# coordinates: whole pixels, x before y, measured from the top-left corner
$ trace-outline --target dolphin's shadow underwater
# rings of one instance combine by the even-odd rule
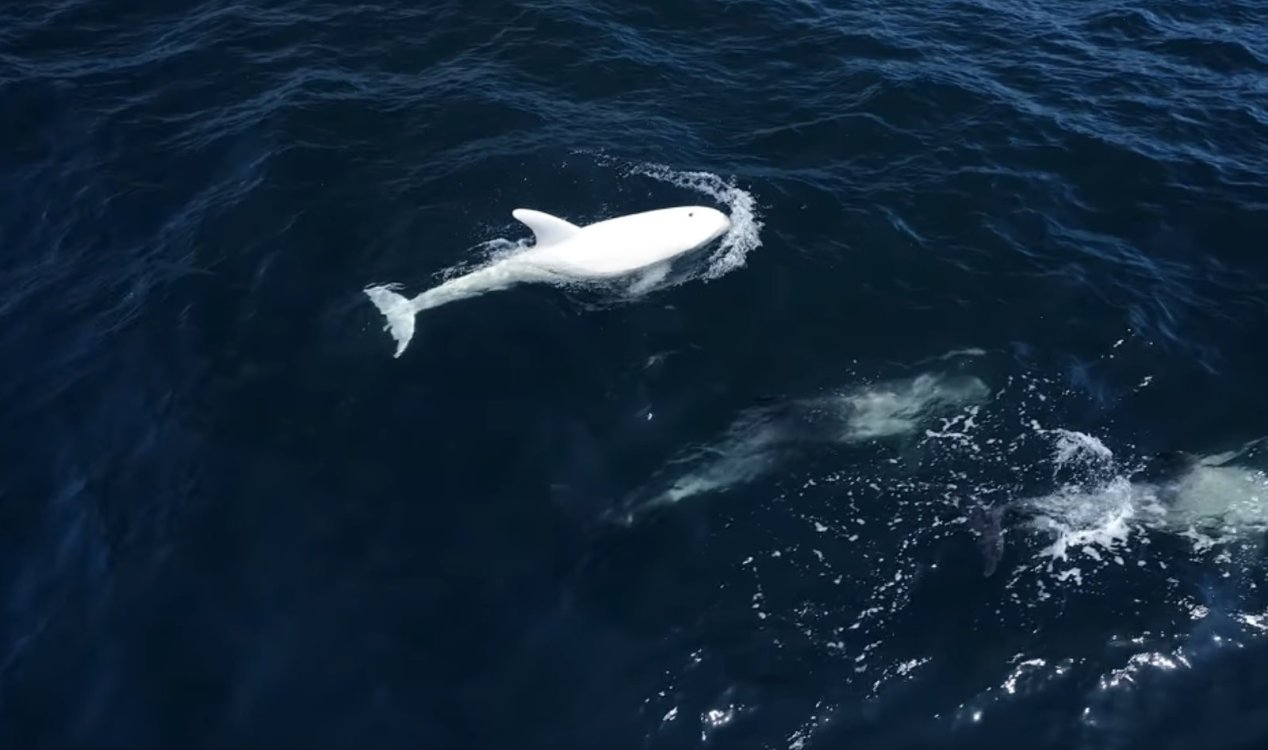
[[[386,319],[385,327],[397,343],[394,358],[402,356],[414,334],[417,313],[445,304],[526,283],[568,284],[609,281],[652,271],[643,285],[648,286],[663,278],[670,260],[711,243],[732,229],[731,219],[719,210],[702,206],[678,206],[610,218],[583,227],[543,212],[522,208],[513,210],[513,216],[531,230],[535,239],[531,247],[496,260],[409,299],[395,291],[396,285],[374,286],[363,290]]]

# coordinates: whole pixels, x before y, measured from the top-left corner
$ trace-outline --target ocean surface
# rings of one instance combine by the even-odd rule
[[[648,0],[495,0],[345,3],[322,0],[4,0],[0,19],[0,746],[16,748],[1264,748],[1268,737],[1268,7],[1266,0]],[[510,213],[527,206],[582,223],[682,203],[729,213],[729,233],[663,271],[607,284],[526,283],[421,312],[414,340],[400,358],[365,288],[394,283],[408,296],[525,250],[532,236]]]

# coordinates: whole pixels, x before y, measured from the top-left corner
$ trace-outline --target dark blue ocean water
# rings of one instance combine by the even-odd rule
[[[1268,5],[1261,0],[938,0],[920,3],[832,0],[434,0],[424,3],[8,0],[0,5],[0,736],[3,747],[1046,748],[1251,748],[1268,741],[1268,583],[1262,545],[1268,521],[1268,239]],[[734,230],[670,278],[630,287],[522,285],[428,311],[401,359],[362,288],[396,281],[411,295],[523,245],[511,209],[533,207],[580,223],[685,202],[728,211]]]

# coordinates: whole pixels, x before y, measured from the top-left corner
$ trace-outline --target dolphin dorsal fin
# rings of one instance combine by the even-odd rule
[[[582,229],[563,219],[536,210],[520,208],[513,211],[513,216],[528,227],[533,232],[537,247],[558,244],[572,237]]]

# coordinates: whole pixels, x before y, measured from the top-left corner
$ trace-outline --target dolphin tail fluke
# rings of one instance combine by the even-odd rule
[[[398,345],[394,357],[399,358],[413,337],[417,310],[410,300],[385,286],[378,286],[365,289],[366,294],[387,320],[384,329],[389,331]]]

